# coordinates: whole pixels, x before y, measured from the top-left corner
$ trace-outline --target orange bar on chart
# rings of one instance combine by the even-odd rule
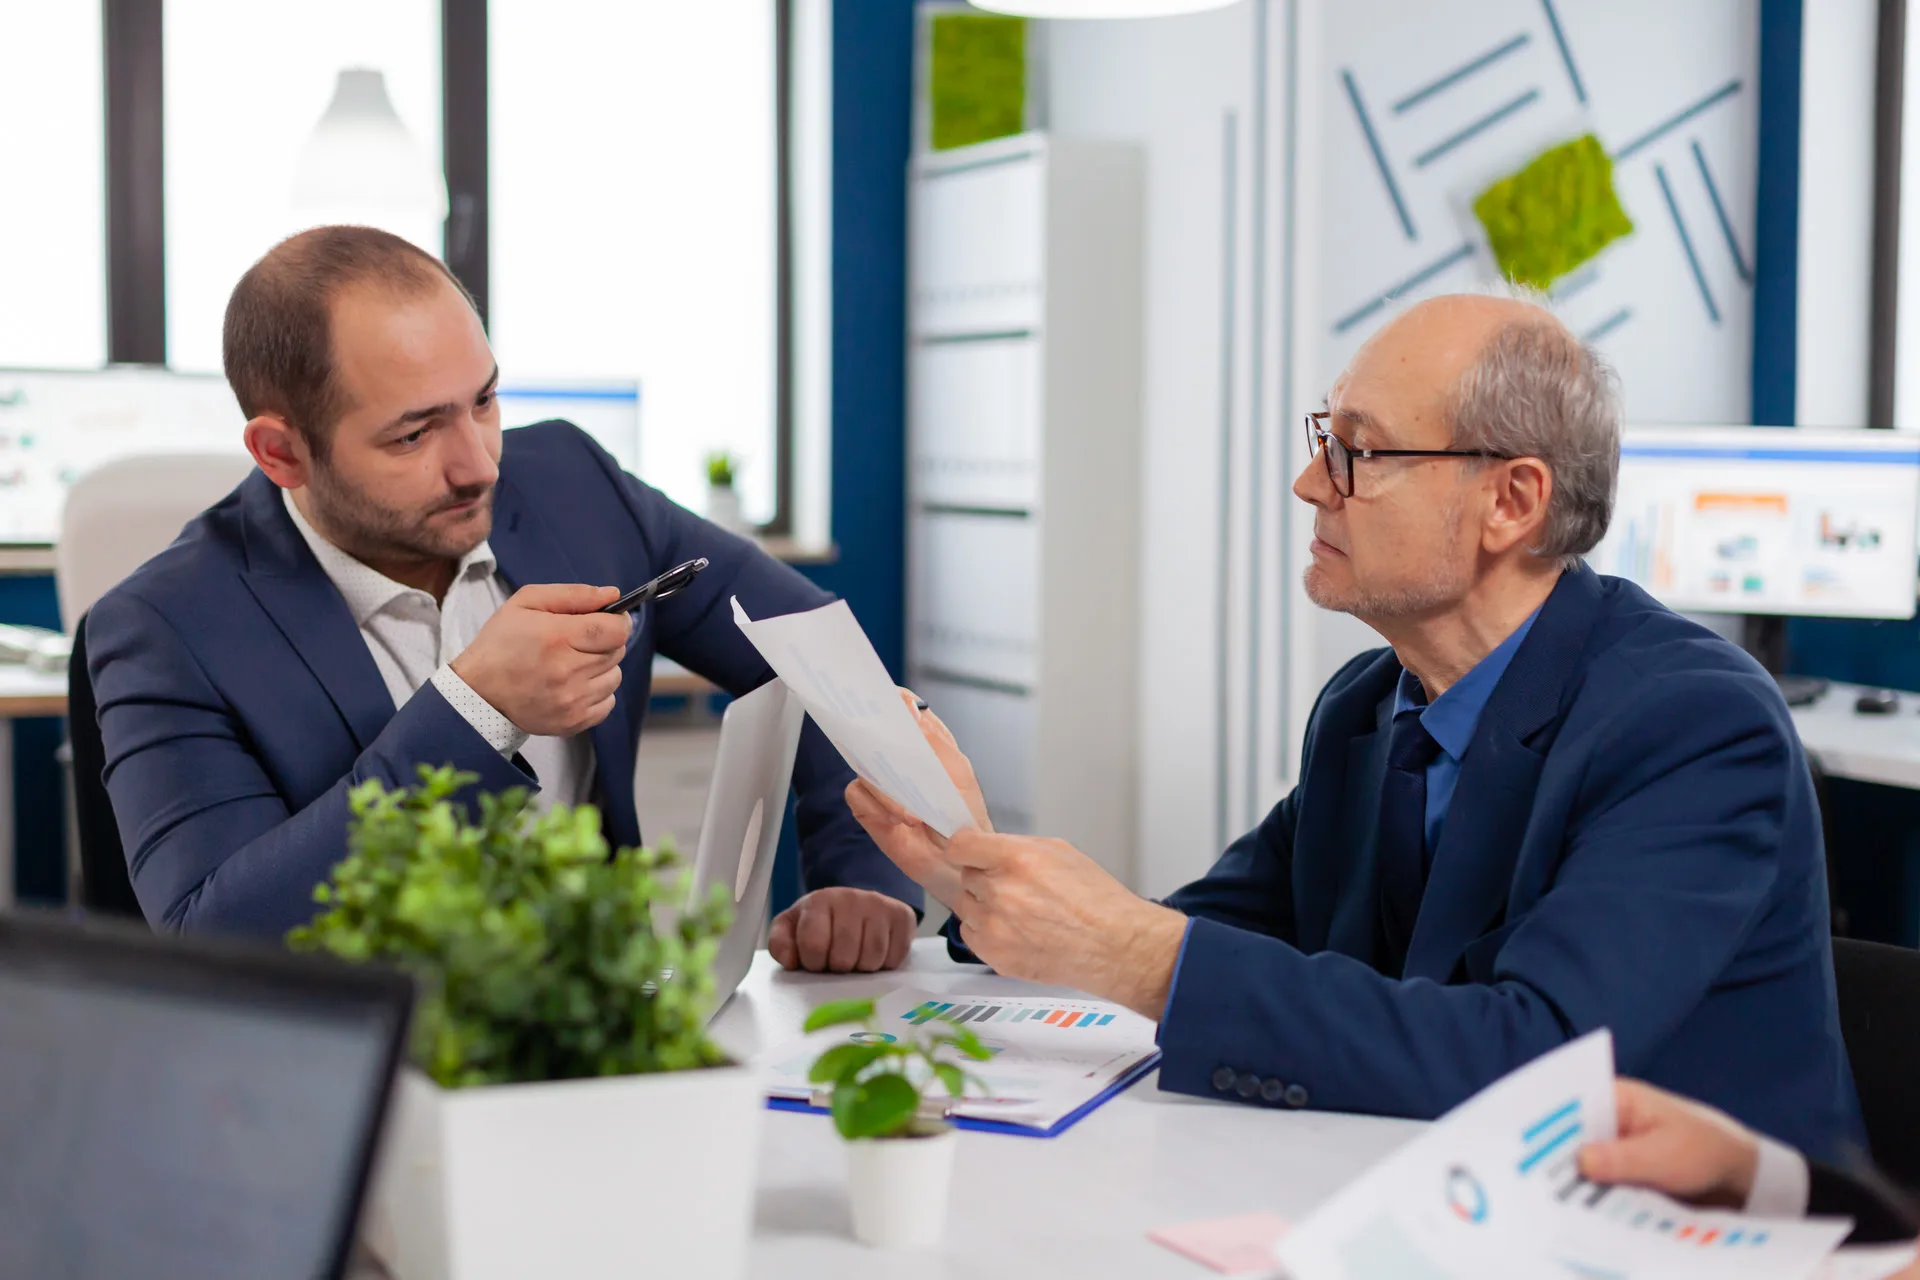
[[[1783,494],[1725,493],[1703,493],[1696,494],[1694,501],[1695,511],[1751,512],[1775,515],[1785,517],[1788,513],[1788,498]]]

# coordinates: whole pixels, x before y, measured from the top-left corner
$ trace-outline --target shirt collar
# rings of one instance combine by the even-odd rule
[[[411,594],[423,596],[428,594],[394,580],[365,564],[328,541],[311,526],[293,501],[290,490],[282,489],[284,507],[295,527],[347,605],[357,628],[396,600]],[[490,576],[496,571],[496,560],[488,541],[483,540],[461,559],[456,569],[455,582],[473,576]]]
[[[1409,709],[1420,709],[1422,724],[1441,749],[1457,763],[1462,760],[1477,728],[1477,724],[1492,693],[1537,617],[1537,609],[1512,633],[1431,704],[1426,704],[1424,691],[1416,675],[1404,668],[1395,692],[1394,715]]]

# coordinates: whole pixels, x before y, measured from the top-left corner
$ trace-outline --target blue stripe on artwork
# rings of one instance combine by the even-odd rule
[[[1382,146],[1360,96],[1357,84],[1350,70],[1342,69],[1341,74],[1346,91],[1374,160],[1408,240],[1417,238],[1409,212],[1393,176]]]

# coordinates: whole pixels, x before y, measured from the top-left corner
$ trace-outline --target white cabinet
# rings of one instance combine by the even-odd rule
[[[910,176],[908,482],[908,661],[910,680],[936,708],[976,765],[996,826],[1067,838],[1131,884],[1135,863],[1140,517],[1141,156],[1135,145],[1028,134],[916,159]]]

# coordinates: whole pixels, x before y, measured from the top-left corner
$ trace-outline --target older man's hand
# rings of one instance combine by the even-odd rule
[[[948,841],[944,861],[959,869],[961,897],[951,905],[962,921],[961,939],[984,961],[1003,974],[1040,982],[1070,986],[1120,1003],[1156,1021],[1164,1010],[1188,919],[1183,914],[1136,896],[1080,851],[1064,841],[963,830]]]
[[[876,891],[837,886],[809,892],[773,921],[769,937],[769,952],[784,968],[836,973],[869,972],[899,967],[908,953],[918,922],[915,911],[903,902]]]

